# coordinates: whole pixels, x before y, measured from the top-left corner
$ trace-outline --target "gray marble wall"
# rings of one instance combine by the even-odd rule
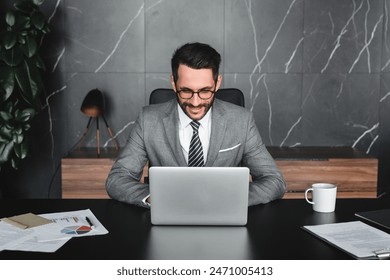
[[[156,87],[169,87],[170,59],[174,49],[186,42],[199,41],[209,43],[221,52],[222,58],[223,87],[238,87],[245,93],[246,106],[252,110],[264,141],[269,146],[349,146],[380,158],[380,192],[389,188],[389,170],[390,152],[388,148],[390,141],[390,25],[389,20],[390,0],[132,0],[46,0],[43,9],[50,21],[53,31],[45,39],[43,55],[47,64],[47,93],[46,104],[37,120],[35,129],[34,154],[23,166],[21,172],[29,176],[21,176],[10,195],[22,197],[59,197],[61,193],[59,164],[61,156],[71,149],[81,136],[88,120],[80,111],[81,102],[90,89],[99,88],[105,95],[108,121],[120,144],[124,144],[141,107],[147,104],[150,92]],[[103,126],[102,141],[105,146],[113,146]],[[96,140],[92,132],[85,141],[87,146],[96,146]]]

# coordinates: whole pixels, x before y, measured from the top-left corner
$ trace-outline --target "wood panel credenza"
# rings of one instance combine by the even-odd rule
[[[98,159],[96,149],[88,148],[82,148],[84,149],[72,151],[67,157],[63,158],[61,162],[62,178],[62,198],[108,198],[108,195],[105,189],[105,181],[110,170],[118,153],[115,149],[100,149],[101,154]]]
[[[268,147],[269,151],[274,158],[287,183],[287,191],[285,198],[295,199],[304,198],[303,194],[305,189],[315,182],[324,182],[335,183],[338,187],[337,198],[373,198],[377,197],[378,160],[363,153],[348,147],[304,147],[288,148]],[[107,198],[108,196],[105,190],[105,181],[114,161],[119,153],[114,149],[101,149],[101,156],[97,157],[96,149],[84,149],[70,153],[67,157],[62,159],[62,198]],[[147,168],[144,168],[144,176],[147,176]]]
[[[287,192],[284,198],[304,198],[304,192],[312,183],[321,182],[335,183],[338,187],[337,198],[373,198],[377,197],[378,168],[378,159],[371,157],[366,154],[348,147],[306,147],[286,148],[268,147],[269,151],[274,158],[286,181],[287,185]]]

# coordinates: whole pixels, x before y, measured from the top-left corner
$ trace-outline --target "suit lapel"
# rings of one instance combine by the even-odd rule
[[[177,161],[178,166],[185,166],[187,165],[183,154],[179,138],[179,132],[178,134],[179,126],[179,121],[177,109],[177,102],[175,99],[171,104],[171,106],[168,106],[167,115],[163,120],[164,128],[166,133],[166,137],[169,144],[172,152]]]
[[[205,166],[212,166],[217,157],[223,141],[226,128],[226,121],[224,117],[224,109],[220,106],[219,102],[216,98],[212,107],[212,124],[210,140],[208,153],[207,160]]]

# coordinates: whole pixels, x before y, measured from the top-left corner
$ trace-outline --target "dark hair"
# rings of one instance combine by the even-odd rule
[[[202,69],[206,68],[212,70],[214,80],[217,81],[219,73],[219,68],[221,60],[221,56],[215,49],[210,46],[206,44],[196,42],[194,43],[188,43],[178,48],[174,53],[171,60],[172,76],[173,74],[174,82],[176,83],[178,79],[178,69],[180,64],[185,65],[193,69]]]

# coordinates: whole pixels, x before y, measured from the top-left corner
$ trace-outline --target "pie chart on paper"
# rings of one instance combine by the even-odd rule
[[[80,235],[85,234],[91,231],[92,229],[91,227],[87,226],[68,226],[70,227],[65,227],[65,228],[61,230],[61,233],[73,235]]]

